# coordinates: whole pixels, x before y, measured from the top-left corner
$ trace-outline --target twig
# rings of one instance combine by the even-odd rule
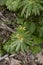
[[[4,55],[6,56],[0,57],[0,61],[1,61],[7,57],[8,57],[8,55]]]
[[[0,28],[7,30],[11,32],[14,32],[14,30],[12,29],[2,22],[1,24],[0,22]]]

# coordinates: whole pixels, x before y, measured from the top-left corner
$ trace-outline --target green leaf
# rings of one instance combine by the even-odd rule
[[[26,25],[27,29],[31,35],[33,32],[34,32],[36,27],[34,23],[30,21],[31,22],[27,22]]]
[[[16,11],[18,8],[20,0],[7,0],[6,3],[7,8],[12,11]]]
[[[42,3],[42,1],[38,0],[39,1],[35,0],[23,0],[21,4],[21,7],[19,8],[22,8],[22,15],[24,15],[24,13],[27,19],[29,17],[27,16],[34,15],[35,13],[35,17],[37,15],[40,15],[40,11],[43,11],[43,6],[41,5]],[[27,14],[25,14],[25,13],[26,13]]]
[[[33,42],[35,45],[39,45],[41,43],[41,39],[39,37],[35,36],[31,37],[33,38]]]
[[[40,46],[35,46],[33,47],[32,48],[32,53],[35,54],[39,53],[41,50]]]
[[[4,5],[6,2],[6,0],[0,0],[0,5]]]
[[[25,5],[25,6],[22,10],[21,16],[24,14],[26,9],[28,5]]]
[[[20,50],[20,48],[21,42],[19,41],[18,40],[16,48],[16,52]]]
[[[0,58],[4,53],[4,51],[0,49]]]

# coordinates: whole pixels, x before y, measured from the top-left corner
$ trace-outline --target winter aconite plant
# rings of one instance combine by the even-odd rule
[[[26,18],[31,15],[35,14],[35,16],[38,15],[40,15],[40,11],[43,11],[43,6],[40,4],[43,3],[43,1],[37,0],[23,0],[21,3],[20,7],[22,7],[22,11],[21,15],[24,15],[25,13],[26,17]]]
[[[4,44],[3,49],[9,53],[12,53],[21,51],[25,52],[29,50],[30,48],[34,54],[34,52],[38,53],[36,52],[40,51],[40,46],[38,46],[40,43],[40,38],[37,38],[37,36],[33,36],[32,33],[36,30],[33,28],[32,29],[33,25],[31,28],[30,26],[28,30],[28,26],[27,28],[26,24],[27,26],[26,22],[22,25],[19,25],[17,29],[16,27],[16,32],[12,33],[12,34],[9,40]],[[31,26],[33,24],[29,23],[27,24]],[[34,30],[33,32],[30,31]],[[37,47],[37,48],[36,49],[36,47]],[[33,48],[34,48],[34,49],[33,50]],[[35,50],[37,51],[34,51]]]

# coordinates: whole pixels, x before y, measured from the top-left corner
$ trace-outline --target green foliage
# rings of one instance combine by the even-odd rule
[[[12,11],[16,11],[18,8],[20,0],[7,0],[6,3],[7,8]]]
[[[34,22],[27,23],[29,22],[26,23],[25,21],[22,25],[20,25],[17,27],[15,32],[13,33],[12,34],[9,40],[4,44],[3,49],[9,53],[11,53],[11,54],[16,52],[23,51],[24,52],[29,51],[30,48],[29,47],[35,48],[31,46],[38,45],[39,45],[41,41],[41,39],[36,36],[34,36],[32,35],[35,30],[34,26],[30,24]],[[36,49],[36,52],[38,51],[36,47],[35,49]],[[28,28],[27,24],[30,25]],[[34,30],[33,31],[33,32],[30,31]],[[19,19],[19,21],[20,21],[20,20]],[[21,21],[22,21],[22,20],[21,19]],[[35,50],[34,50],[34,51],[35,51]]]
[[[26,18],[31,15],[36,15],[34,16],[39,15],[40,15],[40,12],[43,11],[43,5],[42,7],[43,1],[43,0],[39,1],[41,0],[6,0],[6,4],[5,1],[5,0],[2,1],[2,0],[0,2],[3,2],[0,4],[4,4],[5,2],[5,4],[9,10],[16,12],[18,9],[21,13],[21,15],[22,17],[25,13]],[[20,11],[21,9],[22,11],[23,12]]]
[[[26,18],[31,15],[35,14],[36,15],[40,15],[40,11],[43,11],[43,6],[40,4],[43,3],[43,1],[37,0],[24,0],[21,2],[21,6],[19,7],[23,7],[22,10],[21,16],[22,15],[26,14]]]
[[[4,53],[0,48],[0,55],[1,57]]]
[[[0,0],[0,4],[1,6],[5,4],[6,2],[6,0]]]
[[[17,14],[17,16],[14,22],[15,23],[16,21],[17,27],[15,27],[15,32],[11,34],[10,39],[9,37],[9,41],[8,39],[4,44],[0,45],[0,56],[3,55],[3,50],[7,52],[8,53],[13,54],[13,53],[21,51],[26,52],[30,50],[33,52],[31,53],[36,53],[40,51],[41,50],[40,45],[42,42],[43,44],[43,0],[0,0],[0,6],[4,5],[8,8],[6,9],[10,9],[8,10],[16,13],[14,14]],[[10,22],[9,20],[8,22]],[[12,25],[14,25],[13,23]],[[11,22],[12,24],[12,21]]]
[[[41,39],[36,36],[34,36],[32,37],[35,45],[39,45],[41,41]]]
[[[21,50],[22,51],[27,51],[28,48],[29,50],[29,45],[33,44],[32,43],[31,39],[32,40],[30,33],[27,31],[26,32],[26,28],[27,27],[23,26],[20,25],[17,29],[16,27],[16,32],[12,34],[10,39],[6,44],[5,42],[4,49],[8,51],[6,52],[14,53],[16,50],[16,52]],[[8,48],[8,46],[9,46],[9,47]]]
[[[31,15],[34,15],[34,13],[36,17],[36,15],[40,15],[40,12],[43,11],[43,5],[42,7],[43,1],[43,0],[39,1],[41,0],[21,0],[23,1],[19,0],[7,0],[6,3],[7,8],[10,10],[15,12],[16,11],[18,10],[16,9],[21,10],[22,10],[21,15],[22,17],[25,13],[26,18]]]
[[[38,23],[37,28],[36,31],[37,29],[36,33],[37,32],[39,37],[43,38],[43,18],[41,18],[43,17],[39,18],[39,23],[38,21],[37,25]]]
[[[43,37],[43,18],[41,18],[41,22],[40,20],[39,25],[40,25],[38,30],[40,38],[41,37]]]
[[[40,46],[33,46],[35,47],[31,47],[32,53],[34,54],[40,52],[41,50]]]
[[[4,52],[1,48],[1,44],[0,47],[0,55],[1,57],[4,53]]]

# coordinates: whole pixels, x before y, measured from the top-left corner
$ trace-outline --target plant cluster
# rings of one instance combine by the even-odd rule
[[[3,52],[4,51],[11,54],[17,52],[21,51],[26,52],[30,50],[34,53],[36,53],[40,51],[41,50],[40,45],[42,42],[43,44],[43,0],[2,0],[4,1],[1,0],[0,2],[2,3],[0,4],[1,6],[5,5],[7,8],[8,10],[9,8],[9,11],[17,13],[18,18],[16,18],[15,22],[16,22],[18,26],[15,28],[15,32],[11,34],[10,39],[9,37],[9,41],[8,39],[2,46],[2,49],[0,49],[0,53],[3,53],[1,52],[3,48]],[[0,46],[0,48],[1,48],[1,47]]]

